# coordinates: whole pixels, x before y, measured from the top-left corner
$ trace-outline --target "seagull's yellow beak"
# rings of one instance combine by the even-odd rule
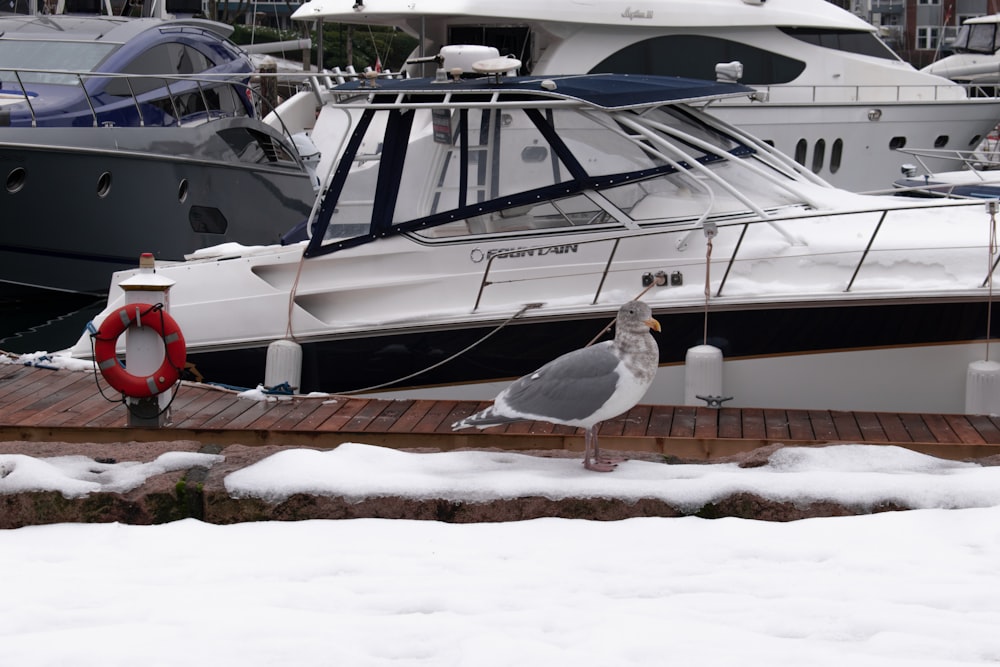
[[[654,318],[649,318],[643,322],[650,328],[658,332],[661,332],[661,327],[658,321]]]

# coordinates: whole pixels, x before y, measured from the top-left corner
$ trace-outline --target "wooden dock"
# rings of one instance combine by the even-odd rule
[[[234,391],[196,383],[182,383],[171,405],[171,424],[161,429],[127,427],[127,409],[118,394],[92,373],[0,364],[0,441],[129,442],[193,440],[208,444],[280,445],[331,448],[346,441],[400,448],[429,448],[441,450],[494,447],[512,450],[583,450],[581,430],[539,422],[520,423],[478,431],[452,432],[450,424],[488,405],[473,401],[387,400],[338,396],[284,396],[265,401],[243,399]],[[843,442],[897,445],[943,458],[970,459],[1000,454],[1000,419],[985,416],[679,406],[639,405],[619,418],[603,423],[600,433],[602,448],[699,460],[717,459],[777,443],[807,445]]]

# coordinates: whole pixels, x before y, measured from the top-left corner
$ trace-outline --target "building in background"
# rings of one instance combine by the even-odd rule
[[[948,42],[955,37],[959,26],[966,19],[1000,12],[1000,0],[828,0],[834,4],[843,8],[879,27],[883,38],[902,58],[919,68],[929,64],[946,52]]]

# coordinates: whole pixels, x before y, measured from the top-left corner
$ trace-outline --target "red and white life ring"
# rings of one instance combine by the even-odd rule
[[[102,374],[110,385],[126,396],[137,398],[150,397],[161,393],[170,387],[178,380],[186,359],[186,343],[177,323],[162,307],[141,303],[134,303],[123,307],[105,318],[94,339],[95,360]],[[121,334],[134,325],[148,327],[160,336],[164,345],[164,361],[155,372],[146,376],[139,376],[129,373],[119,361],[116,354],[116,343]]]

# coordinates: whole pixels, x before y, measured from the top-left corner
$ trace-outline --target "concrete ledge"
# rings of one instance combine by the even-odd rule
[[[786,521],[815,517],[844,516],[910,509],[892,502],[874,506],[855,506],[830,502],[797,503],[776,501],[741,491],[692,510],[679,508],[657,498],[628,499],[583,497],[557,499],[531,496],[485,502],[466,502],[441,498],[419,499],[390,496],[358,500],[335,496],[296,494],[273,504],[257,498],[233,498],[225,488],[225,476],[287,448],[277,446],[207,445],[194,441],[103,443],[0,442],[0,453],[40,457],[82,455],[103,463],[122,461],[151,461],[164,452],[185,451],[222,454],[226,459],[210,468],[198,467],[151,476],[141,486],[125,493],[95,493],[70,499],[55,491],[37,491],[0,495],[0,529],[66,522],[118,522],[143,526],[190,518],[220,525],[248,521],[375,518],[408,519],[454,522],[499,522],[551,517],[597,520],[618,520],[637,517],[674,517],[695,515],[706,518],[734,517],[773,521]],[[780,445],[773,445],[729,458],[744,467],[761,466]],[[521,452],[542,456],[577,457],[573,452]],[[665,461],[665,457],[637,452],[635,458]],[[998,464],[997,456],[979,463]],[[670,463],[693,463],[702,462],[671,459]]]

